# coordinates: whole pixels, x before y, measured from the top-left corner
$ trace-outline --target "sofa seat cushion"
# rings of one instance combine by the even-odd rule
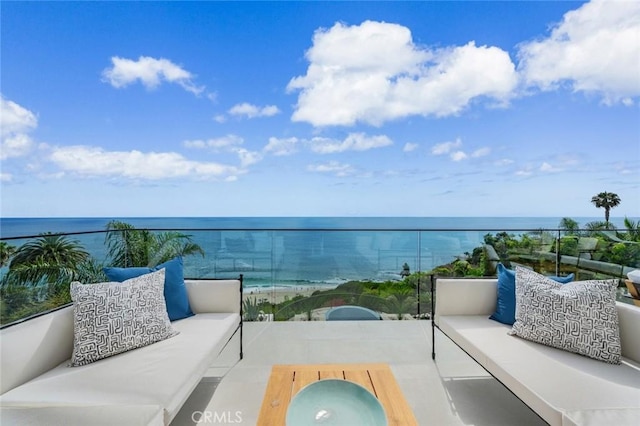
[[[21,406],[60,404],[115,405],[156,405],[163,407],[166,424],[173,418],[239,325],[240,317],[234,313],[211,313],[197,315],[172,323],[173,327],[180,332],[177,336],[148,346],[114,356],[80,367],[68,367],[66,362],[36,378],[0,396],[1,405]]]
[[[440,316],[439,327],[489,372],[508,387],[529,406],[551,424],[562,424],[562,416],[564,412],[588,409],[618,409],[622,410],[639,408],[640,394],[640,370],[626,363],[614,365],[539,344],[508,335],[509,326],[490,320],[485,315],[462,315],[458,316]],[[575,392],[568,389],[581,389],[585,391]]]
[[[105,426],[121,425],[164,426],[164,414],[162,408],[158,406],[133,406],[119,405],[115,407],[111,405],[59,405],[55,406],[37,406],[31,407],[19,406],[15,407],[5,406],[0,407],[0,424],[5,425],[37,426],[46,425],[63,425],[67,426],[80,425]]]
[[[640,408],[629,408],[627,409],[589,409],[567,412],[563,414],[563,426],[600,426],[604,425],[627,426],[637,426],[640,415]]]

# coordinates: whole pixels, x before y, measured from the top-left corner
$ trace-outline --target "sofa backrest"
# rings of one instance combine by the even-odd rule
[[[69,306],[0,330],[0,395],[38,376],[71,358],[73,347],[73,308]]]
[[[186,279],[185,284],[191,308],[194,313],[239,313],[241,301],[240,281],[235,279],[223,280],[200,280]]]
[[[445,315],[487,315],[487,319],[495,311],[497,296],[497,279],[483,279],[439,278],[436,284],[435,307],[435,322],[439,325],[439,317]],[[626,358],[640,364],[640,308],[626,303],[616,302],[619,319],[620,336],[622,348],[622,355]]]
[[[489,316],[496,310],[497,294],[497,278],[479,279],[447,278],[438,278],[436,283],[435,304],[435,320],[438,325],[439,317],[443,315],[485,315]]]

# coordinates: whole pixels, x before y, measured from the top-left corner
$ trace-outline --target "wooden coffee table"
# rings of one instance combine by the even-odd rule
[[[326,379],[340,379],[352,381],[368,389],[372,394],[376,396],[384,408],[389,425],[417,426],[417,422],[396,381],[388,364],[318,364],[314,365],[273,365],[269,380],[258,418],[258,426],[281,426],[285,425],[287,409],[292,398],[298,391],[311,382]]]

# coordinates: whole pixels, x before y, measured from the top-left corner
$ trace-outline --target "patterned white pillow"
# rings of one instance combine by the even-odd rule
[[[73,282],[70,289],[72,299],[74,303],[74,345],[70,366],[85,365],[104,358],[147,345],[172,337],[178,334],[169,321],[164,298],[165,269],[161,270],[121,282],[115,282],[92,284],[84,284]]]
[[[620,364],[621,350],[618,317],[615,300],[617,280],[597,280],[577,281],[565,284],[560,284],[542,275],[521,267],[516,267],[516,320],[510,333],[528,340],[576,353],[612,364]]]

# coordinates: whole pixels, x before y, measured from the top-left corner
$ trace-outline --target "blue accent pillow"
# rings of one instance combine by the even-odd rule
[[[516,298],[515,271],[508,269],[500,263],[497,266],[498,277],[497,298],[496,311],[490,317],[490,319],[512,326],[515,322]],[[571,282],[575,278],[573,273],[565,277],[548,276],[548,278],[563,284]]]
[[[106,267],[103,269],[109,280],[120,282],[159,270],[165,268],[164,296],[168,315],[171,321],[186,318],[194,315],[190,306],[184,281],[183,270],[183,261],[181,257],[178,257],[152,268],[144,267],[119,268],[115,267]]]

